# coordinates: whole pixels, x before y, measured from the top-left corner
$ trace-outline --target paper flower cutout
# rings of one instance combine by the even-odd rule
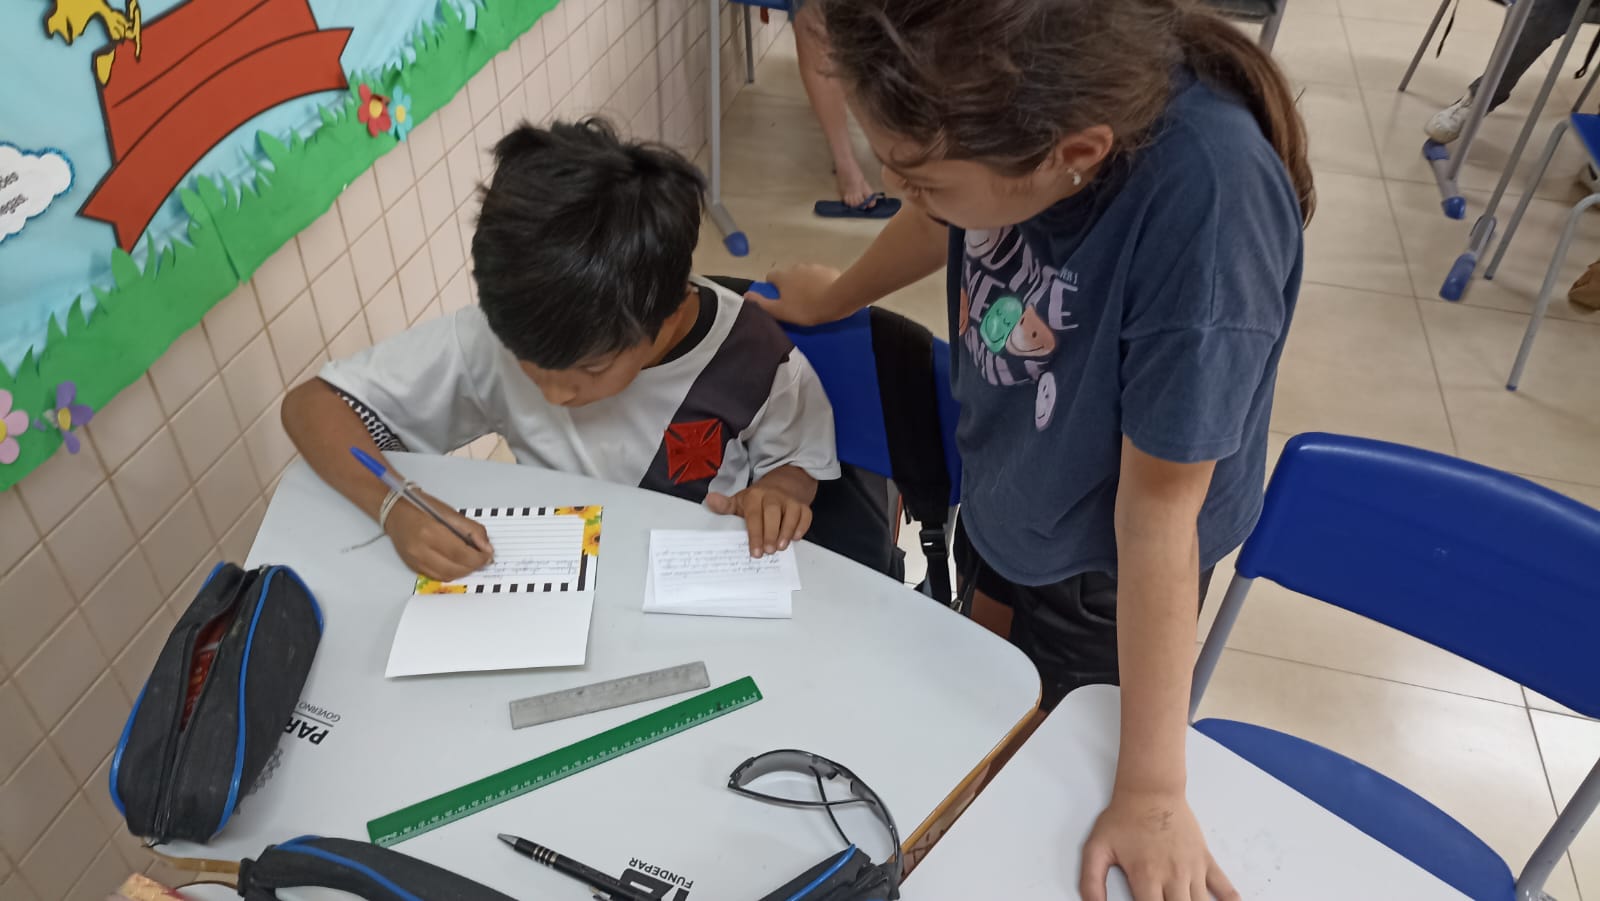
[[[603,510],[602,506],[585,506],[581,507],[556,507],[554,513],[558,515],[572,515],[581,517],[585,524],[583,539],[583,554],[592,557],[597,557],[599,553]]]
[[[8,465],[15,462],[20,454],[20,446],[15,436],[24,432],[29,426],[30,416],[24,411],[12,409],[13,397],[9,391],[0,388],[0,464]]]
[[[76,403],[76,386],[74,382],[63,382],[58,386],[56,394],[56,407],[50,410],[36,423],[36,427],[43,431],[53,427],[60,432],[69,452],[76,455],[81,448],[81,444],[74,432],[78,427],[88,423],[93,415],[93,410],[85,404]]]
[[[389,132],[399,140],[404,141],[415,124],[412,112],[412,101],[410,95],[397,85],[390,98],[389,105],[390,116],[393,121]]]
[[[390,113],[390,102],[388,97],[373,92],[367,84],[361,84],[358,90],[360,101],[358,108],[358,120],[366,125],[370,136],[375,137],[390,130],[393,123]]]

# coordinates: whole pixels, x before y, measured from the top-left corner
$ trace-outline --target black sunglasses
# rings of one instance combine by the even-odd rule
[[[866,805],[887,830],[893,846],[892,859],[882,867],[891,887],[889,898],[898,897],[897,891],[903,868],[903,853],[898,829],[890,812],[877,793],[846,767],[821,756],[801,750],[786,749],[771,751],[749,759],[735,769],[729,778],[728,788],[736,793],[765,802],[791,807],[824,809],[842,840],[849,846],[857,845],[844,832],[833,811],[834,807],[857,804]],[[774,795],[751,789],[750,784],[763,777],[775,773],[791,773],[811,776],[817,784],[819,800],[803,800]],[[827,799],[825,782],[842,781],[853,797],[837,800]]]

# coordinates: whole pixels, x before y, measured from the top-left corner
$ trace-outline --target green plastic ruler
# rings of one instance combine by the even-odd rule
[[[762,696],[753,679],[746,677],[687,699],[604,732],[370,821],[367,825],[370,841],[385,848],[425,833],[506,801],[761,700]]]

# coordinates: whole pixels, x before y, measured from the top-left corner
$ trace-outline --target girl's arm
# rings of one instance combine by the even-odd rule
[[[1199,567],[1197,519],[1211,482],[1214,463],[1175,464],[1146,454],[1124,438],[1115,516],[1118,557],[1118,639],[1122,702],[1120,751],[1112,799],[1085,844],[1080,892],[1087,901],[1104,901],[1107,870],[1114,864],[1126,873],[1136,901],[1211,897],[1231,901],[1239,897],[1208,852],[1201,829],[1187,803],[1185,747],[1197,616]]]
[[[778,287],[782,299],[773,302],[752,293],[747,297],[759,303],[780,320],[804,326],[837,321],[943,268],[947,262],[949,229],[910,204],[890,220],[860,258],[842,274],[830,268],[811,264],[793,265],[774,270],[766,279]]]

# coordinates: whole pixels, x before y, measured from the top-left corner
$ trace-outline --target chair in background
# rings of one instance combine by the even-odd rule
[[[1443,455],[1366,439],[1307,433],[1290,440],[1271,479],[1261,520],[1240,553],[1235,573],[1197,662],[1192,695],[1192,718],[1252,582],[1259,577],[1402,631],[1480,664],[1592,717],[1600,712],[1600,512],[1516,476]],[[1550,874],[1600,802],[1600,765],[1590,772],[1517,878],[1504,860],[1465,827],[1399,783],[1319,745],[1259,726],[1209,718],[1193,726],[1476,901],[1537,901]]]
[[[1259,37],[1259,45],[1270,54],[1272,52],[1288,0],[1206,0],[1207,4],[1227,17],[1260,24],[1262,28]]]
[[[1577,134],[1588,155],[1591,165],[1600,163],[1600,115],[1574,113],[1555,126],[1542,156],[1530,177],[1528,185],[1511,218],[1504,236],[1485,274],[1485,279],[1492,279],[1512,241],[1538,186],[1550,164],[1564,135],[1569,128]],[[1570,246],[1585,211],[1600,202],[1600,193],[1593,193],[1575,203],[1569,215],[1549,265],[1507,383],[1507,390],[1517,390],[1535,339],[1544,319]]]

